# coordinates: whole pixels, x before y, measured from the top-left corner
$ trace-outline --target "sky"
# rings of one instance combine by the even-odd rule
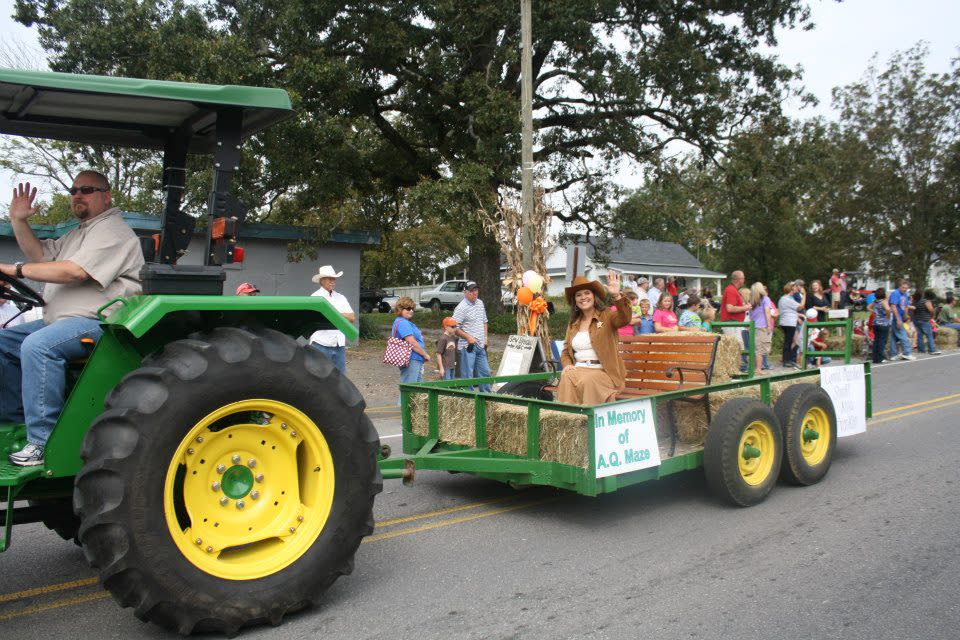
[[[810,4],[815,28],[808,31],[785,31],[779,34],[778,45],[773,51],[788,66],[802,65],[804,72],[803,85],[820,100],[818,107],[801,111],[799,103],[785,105],[789,114],[797,118],[819,116],[831,118],[835,115],[830,106],[830,93],[833,88],[860,80],[872,58],[876,54],[882,67],[894,52],[906,50],[922,39],[928,43],[930,54],[927,60],[927,69],[931,72],[944,72],[950,68],[950,61],[960,55],[960,32],[956,29],[960,22],[960,0],[850,0],[840,3],[830,0],[812,0]],[[37,44],[34,32],[14,22],[11,18],[13,0],[0,0],[0,44],[8,50],[11,43],[34,53],[38,61],[37,67],[42,69],[42,51]],[[0,172],[0,189],[12,184],[16,177]]]

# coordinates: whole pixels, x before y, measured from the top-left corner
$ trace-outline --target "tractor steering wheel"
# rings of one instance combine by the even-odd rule
[[[0,299],[10,300],[15,303],[27,304],[31,307],[42,307],[46,304],[43,298],[32,288],[23,281],[0,272],[0,280],[10,286],[0,285]]]

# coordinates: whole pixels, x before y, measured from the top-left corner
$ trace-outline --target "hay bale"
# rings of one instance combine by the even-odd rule
[[[544,409],[540,411],[539,420],[540,435],[538,458],[543,461],[555,462],[584,468],[588,466],[589,440],[587,430],[588,419],[586,415]],[[489,402],[488,406],[487,436],[489,449],[521,456],[527,456],[527,408],[522,406]]]
[[[543,409],[540,413],[540,460],[567,464],[586,468],[588,464],[588,451],[587,416]],[[526,441],[527,409],[523,406],[486,402],[487,426],[487,445],[489,449],[526,457]],[[475,447],[475,405],[473,400],[448,396],[439,396],[438,404],[439,438],[444,442]],[[428,436],[428,394],[413,394],[410,400],[411,429],[416,435]]]
[[[727,382],[740,373],[742,347],[740,342],[735,336],[721,335],[717,348],[712,378],[710,382],[715,383]]]
[[[845,347],[845,336],[831,333],[827,337],[825,341],[828,350],[835,351],[844,351]],[[863,353],[865,348],[865,336],[858,334],[852,334],[851,354],[856,354]]]
[[[440,441],[469,446],[475,446],[475,405],[472,399],[461,398],[449,396],[439,396],[438,401],[438,413],[439,433]],[[429,404],[427,394],[413,394],[410,399],[411,431],[423,437],[429,434],[428,408]]]
[[[954,349],[960,346],[958,342],[958,331],[947,327],[940,327],[937,332],[935,338],[935,346],[939,349]]]
[[[703,445],[708,427],[706,415],[702,404],[678,401],[673,401],[673,416],[675,417],[679,441],[686,444]],[[736,397],[760,397],[760,386],[753,386],[717,392],[709,394],[709,400],[711,415],[715,415],[726,401]],[[814,377],[771,382],[771,404],[774,404],[786,388],[794,384],[803,383],[819,384],[819,376]],[[658,407],[658,433],[664,437],[669,437],[669,416],[667,412],[667,402]]]

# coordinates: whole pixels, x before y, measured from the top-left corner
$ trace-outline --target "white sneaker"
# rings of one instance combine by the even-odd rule
[[[938,351],[934,351],[930,352],[930,355],[941,355],[942,353],[941,351],[937,350]]]
[[[21,451],[9,454],[8,458],[11,464],[22,467],[29,466],[38,466],[44,464],[44,447],[29,442]]]
[[[911,354],[909,355],[902,355],[900,359],[910,361],[916,360],[916,356],[915,356]]]

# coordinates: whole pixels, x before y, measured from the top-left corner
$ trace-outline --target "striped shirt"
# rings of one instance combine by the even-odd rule
[[[484,304],[479,298],[472,304],[465,298],[458,303],[453,313],[453,317],[458,323],[461,330],[473,336],[477,339],[477,344],[482,347],[485,345],[485,326],[488,322]],[[466,349],[468,345],[467,341],[462,338],[458,340],[458,349]]]

